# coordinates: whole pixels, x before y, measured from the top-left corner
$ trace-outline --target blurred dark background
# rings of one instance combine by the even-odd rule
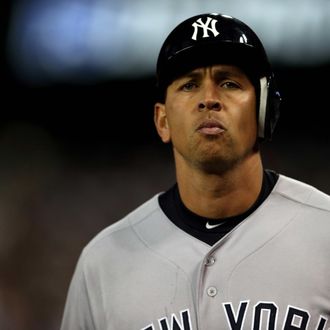
[[[202,4],[197,1],[176,2],[168,0],[156,5],[149,1],[65,0],[55,1],[19,0],[3,3],[1,11],[1,95],[0,152],[0,330],[46,330],[58,329],[68,287],[76,261],[83,246],[100,230],[119,219],[154,194],[169,187],[175,181],[171,150],[160,142],[153,125],[153,104],[155,100],[154,69],[158,49],[165,36],[181,19],[200,12],[215,11],[231,14],[249,23],[263,39],[271,59],[283,99],[280,119],[272,142],[263,145],[265,166],[313,185],[330,194],[329,174],[330,170],[328,107],[329,88],[326,80],[330,73],[330,7],[327,1],[278,1],[274,3],[258,1],[207,1]]]

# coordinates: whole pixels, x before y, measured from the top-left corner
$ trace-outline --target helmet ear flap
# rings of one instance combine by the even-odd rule
[[[276,86],[275,80],[273,75],[266,77],[262,77],[259,82],[260,84],[260,94],[258,114],[258,137],[262,140],[266,140],[271,141],[272,137],[275,127],[279,118],[280,111],[279,110],[280,106],[281,98],[280,94]]]

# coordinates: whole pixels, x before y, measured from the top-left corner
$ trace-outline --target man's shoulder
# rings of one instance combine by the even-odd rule
[[[285,198],[290,200],[296,203],[299,203],[307,207],[318,209],[326,212],[330,212],[330,196],[317,188],[311,185],[306,183],[284,175],[280,175],[279,179],[274,188],[273,193],[278,194]]]
[[[158,201],[158,193],[133,210],[125,216],[114,223],[111,224],[102,230],[95,236],[91,240],[83,249],[83,255],[89,254],[97,251],[98,254],[102,249],[107,250],[112,247],[112,248],[116,248],[119,244],[117,244],[121,241],[125,241],[134,240],[136,235],[135,232],[134,227],[145,220],[151,217],[155,218],[155,222],[157,222],[157,218],[160,218],[161,210]],[[158,213],[159,216],[155,215]]]

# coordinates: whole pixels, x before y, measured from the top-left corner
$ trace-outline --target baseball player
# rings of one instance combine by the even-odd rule
[[[212,13],[193,16],[180,23],[169,35],[160,50],[157,65],[159,100],[154,107],[155,126],[163,143],[171,143],[176,170],[176,182],[165,192],[159,193],[122,219],[102,231],[82,250],[69,290],[60,330],[168,330],[285,329],[330,330],[330,197],[311,186],[262,167],[260,143],[270,140],[279,115],[280,97],[269,61],[259,38],[245,23],[230,16]]]

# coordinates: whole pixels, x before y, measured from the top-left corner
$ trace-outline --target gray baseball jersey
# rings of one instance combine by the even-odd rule
[[[325,330],[330,329],[330,197],[308,185],[281,175],[272,192],[260,207],[214,245],[210,246],[179,229],[165,216],[158,204],[158,194],[121,220],[102,231],[84,248],[77,265],[69,290],[61,327],[61,330],[170,330],[280,329],[289,330],[294,329]]]

